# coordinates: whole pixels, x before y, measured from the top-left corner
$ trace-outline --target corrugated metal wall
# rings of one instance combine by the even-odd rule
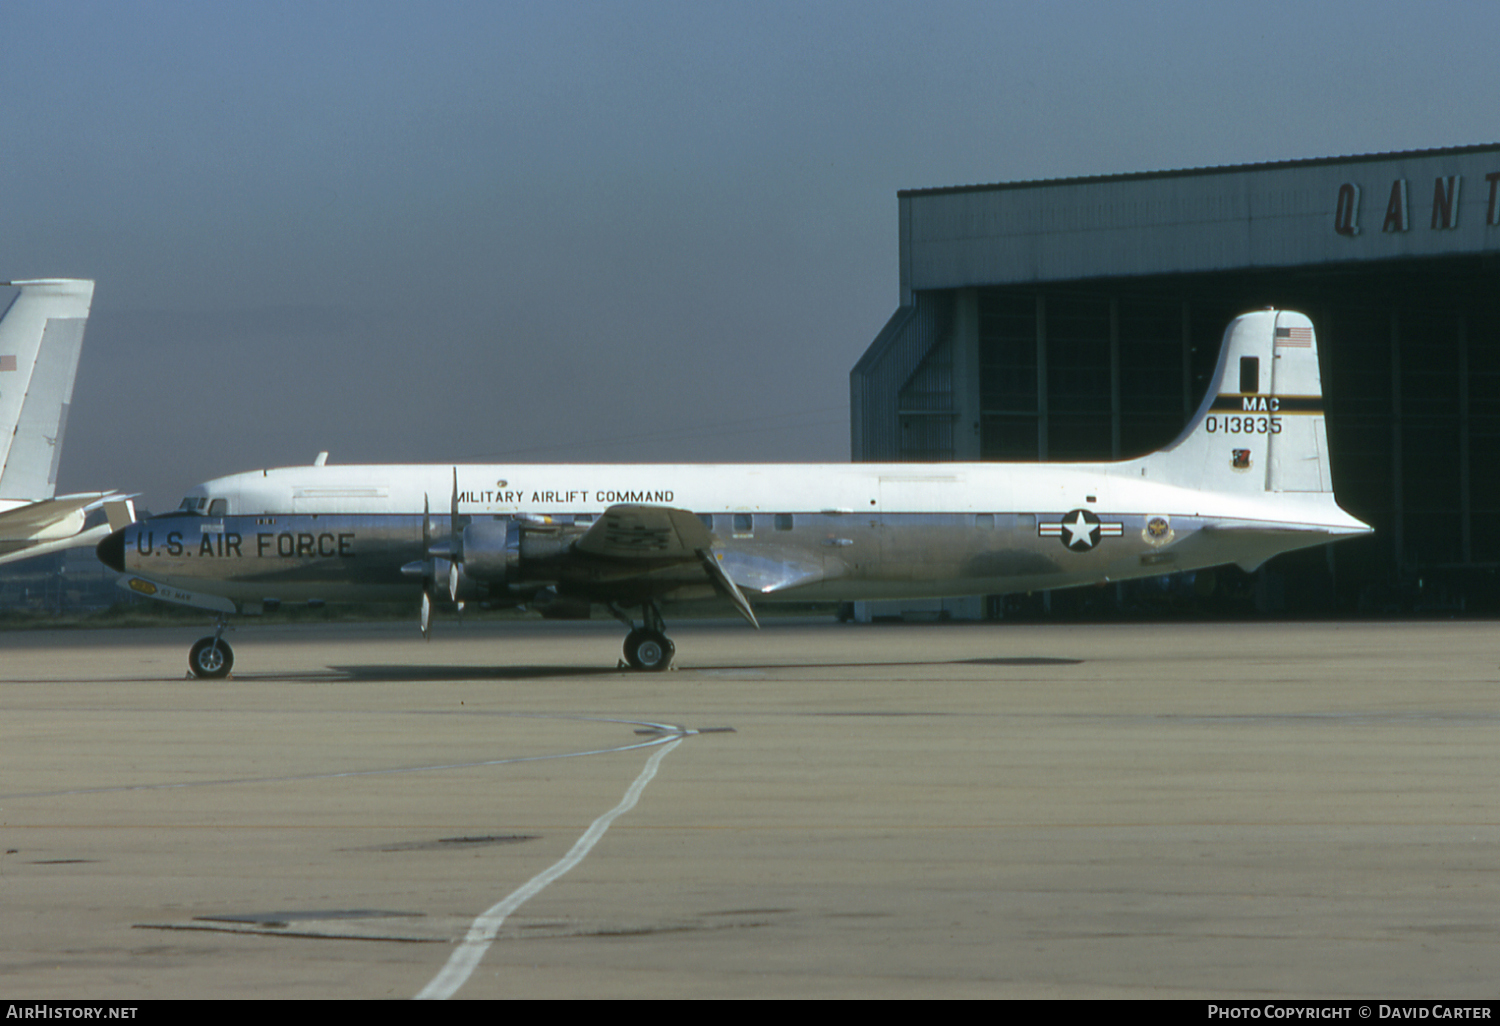
[[[953,296],[939,293],[914,297],[914,303],[899,308],[851,373],[852,457],[857,462],[886,462],[952,459],[951,420],[931,415],[944,409],[941,388],[932,392],[936,379],[931,372],[918,387],[929,389],[922,396],[924,425],[914,440],[918,454],[904,454],[902,425],[899,412],[903,389],[909,397],[918,394],[908,388],[933,350],[945,342],[953,320]],[[948,392],[946,409],[952,410],[951,373],[946,382]],[[939,438],[946,429],[948,440],[945,457]]]

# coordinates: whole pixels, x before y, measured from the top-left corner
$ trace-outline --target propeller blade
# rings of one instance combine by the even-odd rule
[[[462,537],[460,533],[459,510],[459,495],[456,465],[452,470],[452,487],[450,505],[450,525],[449,556],[450,560],[448,578],[450,601],[457,602],[457,595],[459,587],[459,569],[462,558]]]
[[[456,561],[462,561],[462,538],[459,511],[459,496],[457,474],[457,470],[454,466],[450,510],[450,549]]]
[[[430,629],[431,601],[430,595],[424,590],[422,594],[420,617],[420,628],[424,639],[430,640]]]

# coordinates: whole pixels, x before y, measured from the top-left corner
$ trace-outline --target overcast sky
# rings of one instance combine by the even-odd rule
[[[897,306],[897,190],[1497,142],[1497,2],[1422,2],[826,2],[278,2],[0,1],[0,279],[69,275],[98,281],[60,472],[59,491],[128,488],[159,511],[200,480],[245,469],[309,462],[325,448],[334,462],[847,461],[848,372]]]

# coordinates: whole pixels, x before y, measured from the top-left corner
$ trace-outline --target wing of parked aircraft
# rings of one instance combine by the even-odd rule
[[[1180,436],[1160,452],[1122,462],[1069,464],[593,465],[329,466],[268,469],[216,479],[191,490],[178,511],[116,531],[98,546],[99,557],[137,594],[223,612],[257,612],[286,602],[421,601],[423,631],[433,599],[534,608],[545,616],[578,617],[603,607],[629,627],[623,656],[634,669],[665,670],[674,658],[661,610],[675,603],[720,600],[757,627],[756,606],[781,601],[873,600],[1032,591],[1154,576],[1229,563],[1252,569],[1280,553],[1367,533],[1371,528],[1339,508],[1334,496],[1312,322],[1299,313],[1268,310],[1240,316],[1228,327],[1208,394]],[[188,665],[197,676],[224,676],[233,656],[218,633],[195,644]]]
[[[715,552],[710,530],[700,517],[685,509],[661,506],[622,504],[609,507],[600,519],[573,544],[581,566],[593,561],[601,567],[612,567],[626,583],[624,590],[632,598],[638,598],[653,566],[684,570],[689,578],[695,578],[700,570],[719,594],[729,600],[739,614],[758,629],[759,624],[750,605],[723,564],[724,552]],[[658,575],[662,595],[679,586],[672,575]]]
[[[127,498],[115,492],[83,493],[54,498],[57,474],[84,332],[90,310],[94,283],[88,280],[44,279],[0,283],[20,290],[0,319],[0,565],[70,547],[95,543],[134,518]],[[83,532],[88,511],[107,506],[111,524]]]

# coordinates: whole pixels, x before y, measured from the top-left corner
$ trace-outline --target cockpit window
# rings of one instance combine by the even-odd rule
[[[209,517],[224,517],[227,513],[227,500],[221,498],[215,499],[210,503],[208,513]]]
[[[207,502],[207,498],[202,496],[187,496],[182,501],[179,510],[186,512],[201,512]]]

